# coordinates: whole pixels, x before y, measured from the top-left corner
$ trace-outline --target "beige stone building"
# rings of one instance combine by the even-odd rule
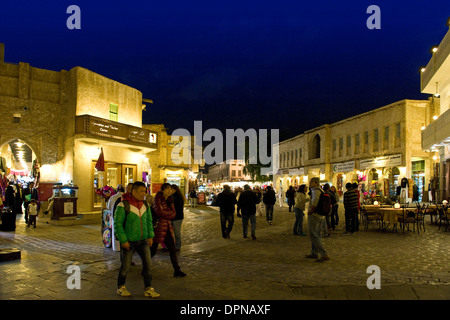
[[[191,139],[191,152],[189,161],[184,161],[181,163],[175,163],[172,156],[172,153],[179,141],[173,141],[172,136],[168,134],[164,125],[162,124],[144,124],[143,128],[156,133],[159,138],[158,141],[158,147],[156,151],[151,152],[146,155],[149,159],[152,185],[152,194],[159,190],[159,186],[163,183],[177,184],[184,194],[188,194],[191,189],[198,186],[198,177],[200,170],[204,165],[204,163],[195,163],[194,158],[194,137],[186,136],[187,139]]]
[[[440,98],[440,107],[437,111],[434,118],[427,121],[424,125],[424,129],[422,133],[422,148],[427,151],[433,152],[437,152],[437,160],[433,170],[433,174],[434,178],[431,184],[430,191],[435,201],[449,200],[450,192],[450,29],[439,45],[431,50],[431,58],[426,67],[422,68],[421,77],[421,92]],[[450,27],[450,18],[447,22],[447,26]]]
[[[224,184],[231,185],[229,186],[233,188],[238,187],[242,187],[246,184],[253,185],[251,181],[251,176],[244,174],[243,170],[245,165],[244,160],[233,159],[233,160],[226,161],[210,166],[208,170],[208,180],[212,185],[213,188],[222,188]]]
[[[140,91],[81,67],[75,67],[69,70],[53,71],[33,67],[26,63],[4,63],[4,45],[0,43],[0,107],[4,124],[0,129],[0,152],[6,156],[8,169],[30,171],[33,160],[40,165],[40,182],[42,187],[47,184],[72,182],[78,186],[78,212],[98,211],[101,207],[103,201],[94,190],[107,184],[114,187],[119,184],[147,180],[151,168],[146,155],[157,149],[157,133],[142,128],[143,97]],[[98,172],[94,168],[103,148],[105,163],[105,172]],[[18,161],[20,152],[15,153],[17,144],[27,145],[23,161]],[[43,198],[48,198],[44,191],[40,191]]]
[[[403,178],[409,179],[409,189],[404,201],[412,201],[412,186],[415,182],[420,190],[421,196],[432,175],[433,161],[433,154],[422,150],[421,145],[421,128],[438,112],[439,106],[438,100],[404,100],[331,124],[326,124],[279,143],[278,170],[274,176],[274,187],[286,191],[289,186],[296,186],[306,183],[314,176],[319,177],[322,183],[328,182],[336,187],[340,193],[345,192],[345,183],[350,182],[359,182],[366,193],[386,196],[396,195],[398,186]]]

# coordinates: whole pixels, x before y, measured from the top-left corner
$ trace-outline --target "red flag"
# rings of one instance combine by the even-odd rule
[[[101,148],[101,152],[96,164],[95,169],[98,171],[105,171],[104,166],[105,162],[104,164],[104,159],[103,148]]]

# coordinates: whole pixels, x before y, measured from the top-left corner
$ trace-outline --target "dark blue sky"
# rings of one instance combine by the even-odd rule
[[[164,123],[171,131],[177,128],[192,129],[194,120],[202,120],[204,131],[208,128],[255,128],[280,129],[282,139],[290,137],[325,123],[330,123],[404,99],[426,99],[428,95],[420,94],[419,68],[427,63],[431,57],[430,48],[440,42],[448,29],[445,23],[450,14],[450,0],[431,0],[426,2],[349,0],[345,1],[179,1],[66,1],[62,0],[18,1],[2,0],[0,7],[0,41],[6,44],[5,61],[10,62],[27,62],[36,67],[58,70],[81,66],[140,90],[145,98],[154,100],[154,104],[144,113],[144,123]],[[70,30],[66,28],[67,7],[74,4],[81,8],[81,30]],[[367,9],[371,5],[378,5],[381,10],[381,30],[370,30],[366,27]]]

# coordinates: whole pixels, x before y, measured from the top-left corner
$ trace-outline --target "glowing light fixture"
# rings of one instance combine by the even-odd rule
[[[394,208],[399,209],[400,208],[400,204],[399,203],[395,203],[394,206]]]

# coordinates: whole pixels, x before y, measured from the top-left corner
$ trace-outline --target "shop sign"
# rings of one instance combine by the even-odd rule
[[[348,161],[350,162],[338,163],[334,164],[333,167],[333,173],[339,173],[350,172],[355,170],[355,161]]]
[[[382,157],[371,159],[360,160],[360,169],[363,170],[375,168],[392,167],[397,166],[401,166],[402,164],[402,156],[401,154],[398,154],[394,155]]]
[[[142,143],[156,143],[157,134],[148,130],[124,124],[118,123],[88,115],[77,116],[77,125],[76,132],[79,133],[81,132],[96,135],[103,136],[126,141],[127,140]]]
[[[289,175],[304,175],[304,168],[296,168],[294,169],[289,169]]]

